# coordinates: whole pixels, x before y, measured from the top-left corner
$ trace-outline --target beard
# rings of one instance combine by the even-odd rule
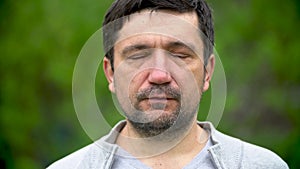
[[[192,105],[187,105],[188,101],[182,101],[181,96],[180,90],[174,88],[168,85],[156,85],[140,91],[135,95],[135,100],[133,105],[135,109],[135,111],[128,113],[124,112],[128,120],[138,134],[143,138],[154,137],[154,136],[160,140],[168,138],[173,139],[179,135],[182,135],[182,133],[187,131],[196,117],[198,106]],[[151,95],[163,95],[167,98],[165,100],[166,102],[168,97],[177,102],[176,106],[172,108],[170,112],[165,112],[165,108],[167,107],[167,103],[161,102],[153,103],[148,110],[144,110],[140,104],[145,99],[151,98]],[[193,106],[195,109],[185,109],[186,106]]]

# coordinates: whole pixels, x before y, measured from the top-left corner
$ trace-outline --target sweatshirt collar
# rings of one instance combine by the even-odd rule
[[[199,125],[205,129],[210,132],[212,143],[213,144],[208,150],[210,154],[213,161],[217,168],[226,168],[225,166],[223,156],[224,158],[224,146],[222,142],[221,144],[221,140],[224,140],[223,135],[215,129],[211,122],[203,121],[205,122],[198,122],[198,126]],[[115,143],[118,136],[120,132],[124,127],[126,125],[126,121],[122,120],[113,127],[109,134],[103,137],[97,141],[95,143],[103,150],[107,152],[107,159],[111,159],[106,163],[106,166],[110,166],[113,162],[113,158],[114,154],[116,151],[118,146]],[[106,167],[104,168],[108,168],[110,167]]]

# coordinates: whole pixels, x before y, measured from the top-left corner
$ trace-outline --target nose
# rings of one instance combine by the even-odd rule
[[[167,69],[168,62],[167,57],[168,56],[164,56],[165,51],[157,51],[155,55],[152,60],[152,69],[151,69],[148,77],[148,81],[151,83],[156,84],[161,84],[170,83],[172,79],[171,76],[170,72]]]
[[[148,80],[151,83],[157,84],[161,84],[170,83],[171,81],[171,76],[169,72],[155,68],[153,69],[152,69],[149,75]]]

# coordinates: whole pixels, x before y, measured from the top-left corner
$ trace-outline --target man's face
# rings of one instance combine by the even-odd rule
[[[151,12],[147,10],[131,15],[124,24],[118,35],[118,39],[114,47],[114,63],[115,71],[112,73],[108,59],[104,59],[104,66],[107,77],[110,83],[110,88],[111,92],[115,93],[120,106],[128,120],[137,131],[144,136],[153,136],[161,133],[176,124],[181,127],[190,125],[196,118],[197,111],[202,92],[208,89],[211,71],[205,71],[203,61],[203,54],[204,46],[199,34],[197,15],[193,12],[180,14],[168,11],[158,12]],[[209,69],[213,69],[213,64],[209,63]]]

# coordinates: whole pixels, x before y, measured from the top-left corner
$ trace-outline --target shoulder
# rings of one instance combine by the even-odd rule
[[[87,146],[82,148],[67,156],[57,161],[50,165],[47,169],[75,169],[92,168],[102,168],[110,161],[112,161],[112,155],[115,150],[115,146],[107,145],[100,140],[97,141]]]
[[[78,150],[55,162],[48,167],[46,168],[49,169],[70,169],[77,168],[84,157],[91,148],[92,146],[92,144],[89,145]]]
[[[271,151],[267,149],[241,140],[224,134],[218,131],[216,131],[217,139],[219,140],[221,149],[223,150],[223,155],[225,156],[224,160],[225,159],[224,163],[230,163],[233,161],[241,168],[247,169],[248,168],[256,168],[265,169],[269,168],[276,169],[285,169],[289,168],[287,165],[278,155]]]
[[[69,155],[57,161],[50,165],[47,169],[74,169],[78,168],[82,169],[87,168],[92,169],[104,168],[112,163],[114,154],[117,149],[117,145],[114,144],[115,141],[121,128],[126,124],[125,121],[120,121],[110,132],[109,134],[102,137],[98,140],[93,142],[93,143],[88,145]]]
[[[245,168],[249,168],[254,166],[257,168],[267,168],[280,169],[284,169],[289,168],[287,165],[278,155],[271,151],[265,148],[261,147],[245,142],[243,142],[243,154],[242,163],[244,167]]]

